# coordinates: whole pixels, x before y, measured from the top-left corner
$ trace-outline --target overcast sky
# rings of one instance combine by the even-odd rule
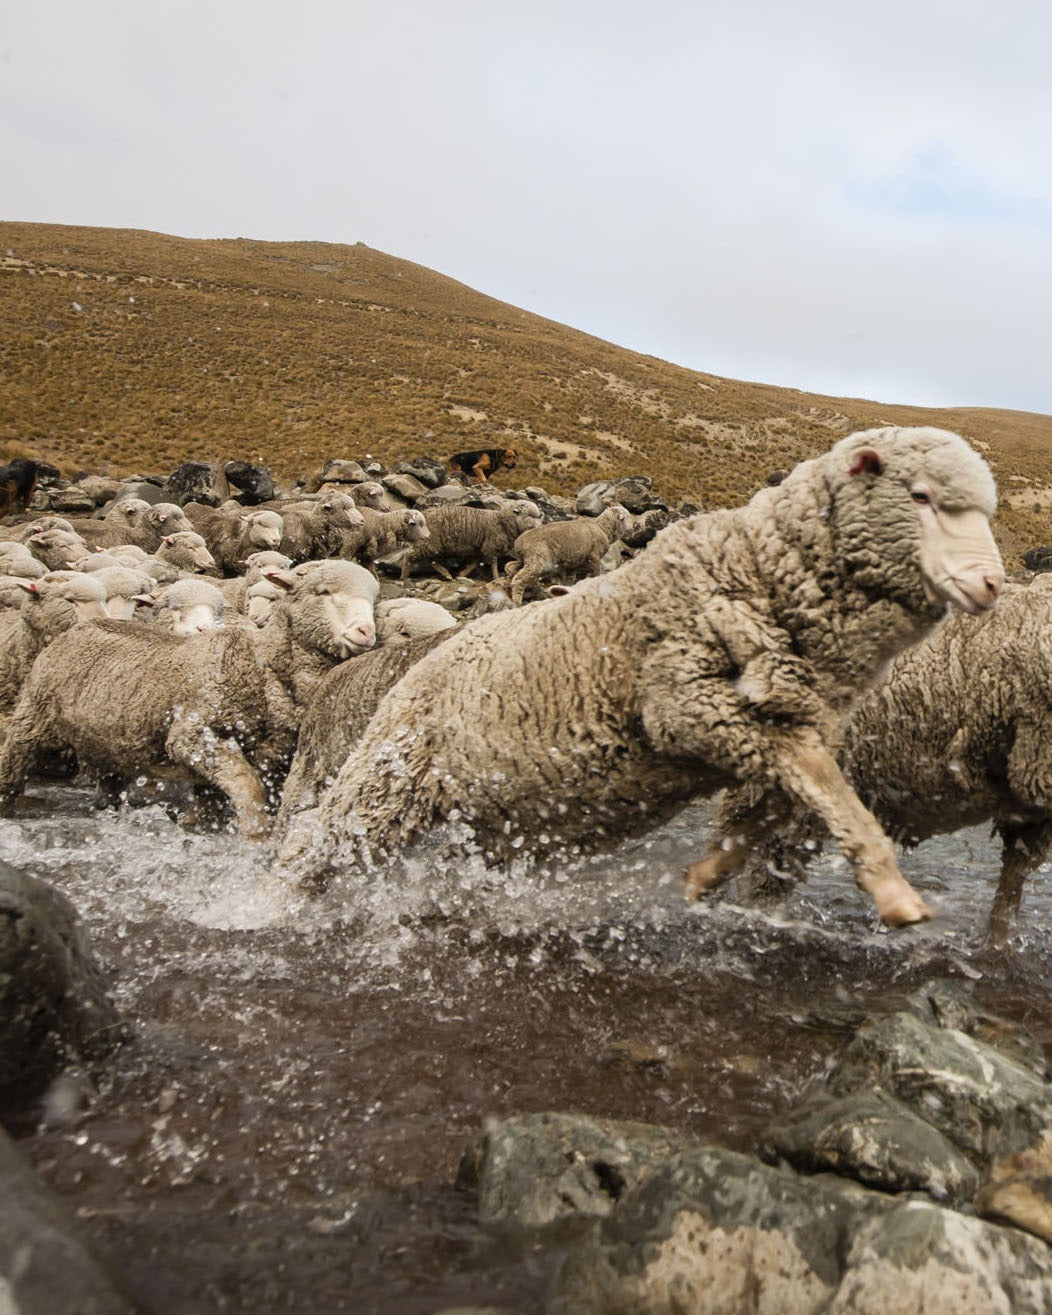
[[[462,0],[90,0],[9,0],[0,14],[0,184],[4,219],[149,229],[182,236],[359,242],[429,267],[500,299],[642,352],[714,374],[890,403],[997,406],[1052,413],[1052,6],[1045,0]]]

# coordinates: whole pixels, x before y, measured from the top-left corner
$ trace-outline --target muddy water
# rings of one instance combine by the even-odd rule
[[[470,866],[422,861],[407,872],[341,877],[325,896],[304,904],[265,878],[262,850],[227,835],[188,835],[156,808],[95,814],[84,790],[52,783],[38,787],[0,827],[0,857],[58,885],[78,906],[134,1036],[98,1084],[70,1081],[56,1091],[49,1122],[21,1129],[21,1148],[75,1209],[96,1246],[123,1273],[142,1310],[166,1315],[218,1311],[376,1312],[419,1315],[473,1303],[525,1314],[542,1310],[544,1289],[568,1239],[481,1231],[453,1182],[466,1139],[490,1116],[557,1108],[673,1125],[732,1146],[749,1148],[762,1123],[823,1077],[851,1026],[868,1006],[886,1007],[929,974],[969,978],[983,1001],[1024,1022],[1052,1045],[1050,894],[1042,873],[1030,885],[1017,944],[997,957],[979,949],[998,856],[982,830],[933,841],[905,859],[906,873],[941,911],[931,928],[886,934],[834,855],[819,862],[809,884],[775,913],[682,902],[678,875],[704,842],[711,809],[692,808],[660,832],[605,859],[544,877],[512,873],[500,882]]]

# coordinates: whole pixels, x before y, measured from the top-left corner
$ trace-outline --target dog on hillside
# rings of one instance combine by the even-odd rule
[[[488,477],[502,466],[510,469],[516,467],[517,455],[513,449],[490,449],[456,453],[448,459],[447,465],[465,475],[471,476],[483,482],[488,482]]]

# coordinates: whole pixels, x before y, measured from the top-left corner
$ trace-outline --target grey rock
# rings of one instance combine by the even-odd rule
[[[937,1129],[893,1097],[879,1091],[855,1093],[830,1102],[823,1097],[771,1126],[764,1137],[764,1157],[781,1157],[803,1173],[833,1172],[890,1192],[924,1191],[937,1200],[958,1203],[968,1202],[979,1187],[980,1175],[968,1159]]]
[[[202,461],[187,461],[178,466],[167,478],[163,491],[163,500],[173,502],[180,506],[191,501],[214,507],[228,498],[230,493],[226,478],[215,463]]]
[[[62,487],[57,487],[47,490],[46,505],[50,511],[63,515],[86,515],[95,511],[97,504],[90,492],[75,484]]]
[[[1048,1067],[1043,1048],[1034,1036],[1024,1025],[995,1014],[977,1002],[969,988],[960,981],[949,979],[932,979],[904,999],[903,1008],[931,1025],[942,1028],[953,1028],[989,1045],[1028,1068],[1042,1078],[1048,1078]]]
[[[932,1027],[913,1014],[900,1012],[861,1027],[842,1057],[829,1083],[831,1092],[838,1095],[878,1088],[893,1096],[939,1130],[966,1155],[981,1163],[995,1154],[1006,1154],[1031,1144],[1052,1121],[1052,1088],[1030,1069],[960,1030]]]
[[[247,462],[237,460],[225,462],[222,472],[228,483],[238,490],[237,500],[248,507],[277,497],[277,487],[269,471],[264,467]]]
[[[596,1119],[581,1115],[542,1113],[495,1121],[468,1144],[460,1165],[457,1185],[476,1194],[480,1221],[487,1223],[501,1221],[536,1227],[567,1217],[605,1217],[627,1189],[639,1183],[649,1171],[665,1163],[671,1154],[693,1140],[683,1134],[652,1125]]]
[[[98,1062],[122,1039],[122,1029],[75,909],[65,897],[44,883],[0,861],[0,1107],[11,1116],[21,1116],[33,1109],[45,1087],[61,1069],[74,1062]]]
[[[4,1315],[112,1315],[130,1315],[135,1307],[119,1288],[118,1283],[80,1237],[74,1218],[63,1201],[40,1181],[5,1134],[0,1129],[0,1312]]]
[[[394,474],[405,474],[413,477],[429,489],[435,489],[445,484],[448,478],[443,464],[433,458],[421,456],[398,464],[394,469]]]
[[[413,475],[404,473],[400,474],[396,472],[382,477],[382,482],[386,490],[397,495],[402,501],[413,504],[429,491],[429,486]]]

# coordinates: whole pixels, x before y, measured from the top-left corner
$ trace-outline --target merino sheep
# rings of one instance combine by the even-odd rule
[[[216,584],[197,576],[174,581],[159,592],[154,602],[154,621],[172,634],[181,637],[208,632],[222,625],[226,607],[226,602],[223,592]]]
[[[430,533],[424,512],[408,508],[384,513],[359,504],[359,511],[363,519],[363,526],[346,532],[341,543],[340,556],[369,563],[395,552],[401,547],[424,542]]]
[[[218,570],[218,565],[203,536],[195,531],[183,531],[164,537],[153,556],[157,559],[184,572],[194,574],[215,574]]]
[[[380,602],[375,607],[378,646],[390,647],[404,644],[410,641],[454,628],[457,624],[456,618],[439,603],[423,599],[407,597],[398,597]]]
[[[147,507],[133,523],[128,523],[119,513],[122,504],[117,502],[111,510],[117,513],[115,519],[78,519],[72,522],[73,528],[91,548],[109,549],[126,544],[136,546],[148,554],[154,553],[165,535],[194,529],[181,508],[173,503],[160,502]]]
[[[154,601],[151,592],[156,582],[144,571],[120,565],[106,567],[93,573],[93,578],[101,580],[106,592],[106,613],[110,618],[118,620],[130,620],[135,614],[137,605],[151,607]]]
[[[184,509],[195,530],[203,536],[219,570],[226,575],[236,575],[242,568],[243,561],[255,551],[277,551],[284,531],[282,518],[276,511],[258,508],[248,511],[236,503],[232,509],[208,507],[202,504],[188,503]]]
[[[469,574],[479,562],[490,567],[492,582],[497,583],[500,558],[511,555],[513,544],[519,535],[539,522],[541,513],[531,501],[515,500],[498,509],[481,508],[463,505],[446,505],[425,509],[429,537],[407,547],[402,563],[401,580],[406,582],[412,569],[423,563],[430,563],[447,579],[453,578],[443,562],[462,563],[463,574]]]
[[[279,549],[295,562],[341,556],[347,531],[362,529],[365,523],[363,513],[348,494],[335,492],[316,501],[291,505],[282,514],[283,530]]]
[[[1044,861],[1052,847],[1052,580],[1026,586],[1008,585],[995,612],[979,616],[955,615],[919,645],[896,658],[884,683],[860,700],[846,729],[841,759],[845,776],[894,841],[911,847],[937,835],[988,821],[1001,843],[1000,876],[989,919],[987,944],[1002,946],[1015,928],[1025,879]],[[769,861],[785,876],[799,874],[822,838],[799,817],[791,828],[749,858],[747,885],[764,884]]]
[[[779,486],[762,489],[746,507],[694,516],[666,527],[637,557],[591,586],[533,606],[484,616],[468,624],[413,667],[386,696],[319,808],[326,846],[346,838],[367,856],[390,854],[453,816],[463,819],[489,862],[566,847],[597,847],[656,826],[690,799],[728,785],[750,783],[819,813],[886,923],[900,926],[932,915],[898,870],[893,846],[845,781],[828,746],[860,694],[875,683],[891,659],[933,629],[951,603],[976,614],[993,606],[1004,584],[1004,570],[989,527],[997,496],[990,468],[960,436],[942,430],[888,427],[850,435],[821,457],[801,463]],[[727,847],[691,866],[690,881],[699,892],[734,874],[751,831],[760,830],[763,817],[754,815]],[[289,848],[278,861],[298,865],[299,857]]]
[[[88,546],[84,539],[76,532],[54,527],[50,527],[32,534],[24,542],[37,559],[41,561],[48,570],[65,570],[72,569],[75,562],[86,554]]]
[[[287,573],[288,596],[261,631],[247,626],[179,638],[138,622],[101,622],[61,635],[35,663],[12,715],[8,737],[0,754],[0,802],[15,800],[44,753],[72,748],[81,767],[112,789],[146,771],[172,763],[224,794],[233,805],[241,834],[256,837],[267,830],[265,781],[273,788],[289,763],[303,709],[321,677],[338,661],[373,646],[375,631],[372,610],[377,594],[377,583],[367,571],[353,563],[324,560]]]
[[[108,616],[106,586],[95,576],[77,572],[68,571],[46,575],[38,579],[20,579],[25,598],[18,610],[8,609],[0,617],[0,715],[8,712],[16,702],[23,683],[38,655],[59,635],[78,623]]]
[[[512,568],[512,601],[517,605],[521,604],[528,590],[538,583],[543,576],[556,573],[593,575],[597,573],[602,557],[610,548],[632,525],[631,514],[619,503],[607,507],[597,518],[579,517],[566,521],[554,521],[526,531],[517,538],[513,546],[515,557],[521,564],[517,570]]]
[[[370,652],[335,667],[320,681],[303,718],[295,754],[283,788],[274,833],[282,836],[302,813],[314,809],[324,787],[332,781],[362,734],[383,697],[419,659],[450,636],[449,629],[412,637]]]

